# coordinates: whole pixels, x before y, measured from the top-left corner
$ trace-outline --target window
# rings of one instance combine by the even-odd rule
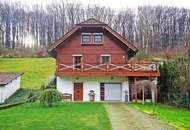
[[[81,58],[83,57],[79,56],[74,56],[74,68],[77,69],[81,69]]]
[[[82,40],[81,38],[82,43],[90,43],[91,41],[91,34],[89,33],[82,33]]]
[[[110,62],[110,55],[102,55],[101,58],[101,63],[106,63]]]
[[[103,34],[101,33],[95,33],[93,34],[94,38],[94,43],[102,43],[103,41]]]

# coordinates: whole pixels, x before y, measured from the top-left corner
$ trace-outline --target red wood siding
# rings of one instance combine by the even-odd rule
[[[56,75],[59,76],[159,76],[159,71],[158,66],[160,65],[155,64],[156,68],[152,70],[149,66],[150,64],[145,65],[143,64],[139,65],[135,64],[134,65],[130,64],[128,64],[128,54],[126,46],[125,47],[121,46],[120,41],[119,41],[107,32],[105,31],[101,28],[94,28],[91,30],[90,28],[86,29],[82,28],[82,29],[74,34],[62,44],[57,48],[57,59],[56,57],[57,62]],[[103,33],[103,44],[96,45],[92,43],[87,45],[81,44],[81,33]],[[77,55],[78,54],[82,55],[81,68],[82,69],[78,70],[73,69],[73,55]],[[111,62],[106,64],[102,65],[101,60],[101,55],[103,54],[109,54],[111,57]]]
[[[126,59],[128,59],[128,55],[125,50],[120,47],[116,41],[115,41],[109,36],[105,33],[103,43],[102,45],[82,45],[81,42],[81,33],[79,32],[72,38],[65,43],[62,47],[58,48],[57,53],[57,57],[58,63],[62,63],[64,64],[69,63],[73,63],[73,54],[82,54],[83,56],[83,62],[91,64],[95,64],[100,63],[100,60],[101,54],[110,54],[111,56],[111,62],[114,64],[122,64],[127,63]]]
[[[82,59],[84,63],[91,64],[100,64],[101,62],[101,55],[103,54],[107,54],[111,55],[111,63],[116,64],[126,64],[128,59],[128,55],[126,51],[126,47],[125,49],[121,47],[117,40],[113,38],[114,37],[110,35],[106,32],[101,29],[95,30],[83,29],[79,31],[78,31],[63,44],[59,47],[57,49],[57,66],[60,64],[72,64],[73,62],[73,55],[76,54],[82,54]],[[89,45],[85,45],[81,44],[81,33],[90,33],[103,33],[103,44],[99,45],[94,45],[93,43]],[[57,68],[57,72],[55,73],[58,75],[62,75],[58,70],[60,68]],[[92,38],[92,43],[93,41],[93,36]]]

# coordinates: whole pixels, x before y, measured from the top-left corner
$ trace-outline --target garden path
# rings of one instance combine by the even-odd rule
[[[108,112],[109,118],[110,118],[113,130],[176,130],[176,129],[160,121],[149,115],[139,111],[135,109],[128,106],[127,103],[115,102],[107,102],[109,103],[105,103],[106,108]]]

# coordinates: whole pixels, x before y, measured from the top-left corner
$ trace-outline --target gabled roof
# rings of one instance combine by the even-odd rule
[[[81,26],[86,26],[84,25],[89,26],[87,25],[97,26],[97,25],[101,26],[108,25],[104,23],[93,18],[89,18],[91,19],[87,19],[87,20],[82,22],[76,25]]]
[[[0,72],[0,86],[8,84],[10,82],[23,74],[24,73],[7,72]]]
[[[71,36],[73,34],[81,27],[77,26],[75,27],[68,32],[59,39],[52,44],[48,49],[48,53],[49,51],[50,53],[58,46]]]
[[[121,41],[122,44],[126,46],[131,50],[132,50],[133,54],[136,54],[138,51],[138,49],[125,38],[123,37],[118,33],[111,28],[106,24],[93,18],[91,18],[87,20],[78,24],[72,29],[64,35],[59,39],[52,44],[48,49],[48,51],[50,54],[54,54],[51,52],[55,51],[56,48],[66,40],[73,34],[77,31],[82,27],[91,26],[89,27],[94,27],[98,26],[102,27],[108,31],[110,33],[116,38],[120,41]]]

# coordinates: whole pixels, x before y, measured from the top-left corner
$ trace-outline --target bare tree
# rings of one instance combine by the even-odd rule
[[[0,27],[3,32],[3,38],[5,42],[1,46],[6,48],[13,49],[16,47],[23,47],[23,43],[24,39],[27,35],[32,35],[35,39],[38,45],[42,46],[46,46],[54,41],[70,30],[75,24],[85,20],[92,17],[96,19],[106,23],[113,28],[122,35],[127,38],[130,42],[135,43],[143,51],[147,54],[152,53],[156,53],[168,49],[174,49],[179,50],[190,47],[190,10],[188,9],[174,7],[156,6],[143,6],[139,7],[135,10],[128,8],[120,10],[115,10],[107,7],[96,5],[89,5],[86,7],[78,3],[72,3],[63,1],[58,3],[54,3],[50,5],[48,5],[44,8],[40,5],[34,5],[30,10],[27,6],[17,2],[12,4],[4,2],[0,2]]]

